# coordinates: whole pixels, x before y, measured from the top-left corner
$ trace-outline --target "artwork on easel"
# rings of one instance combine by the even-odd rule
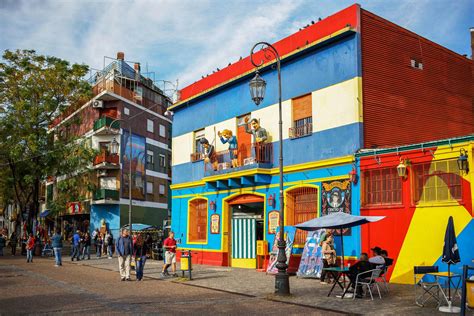
[[[308,231],[308,233],[302,255],[298,271],[297,272],[297,276],[303,278],[320,278],[323,266],[321,242],[322,237],[326,234],[324,229],[314,231]]]
[[[280,230],[278,226],[276,232],[269,258],[269,261],[266,272],[271,274],[275,274],[279,271],[276,267],[279,248],[278,250],[278,243],[280,236]],[[287,262],[286,260],[287,266],[289,263],[291,254],[293,246],[296,230],[295,226],[285,226],[284,228],[286,244],[286,250],[285,248]]]

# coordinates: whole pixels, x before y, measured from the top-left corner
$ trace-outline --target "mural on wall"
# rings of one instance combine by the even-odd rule
[[[122,135],[121,145],[121,159],[123,168],[122,171],[122,196],[128,197],[129,191],[129,185],[128,181],[129,177],[129,164],[131,160],[132,174],[132,199],[145,200],[145,166],[146,154],[145,145],[146,141],[144,137],[138,135],[132,134],[132,151],[130,154],[130,139],[128,131],[124,131]]]
[[[269,258],[268,266],[266,272],[272,274],[278,273],[278,269],[276,268],[278,252],[278,243],[280,236],[280,230],[278,226],[275,236]],[[294,226],[285,226],[284,228],[286,243],[286,248],[285,250],[287,259],[286,263],[289,264],[291,253],[292,252],[296,229]]]
[[[339,212],[343,212],[351,214],[351,182],[348,180],[336,180],[332,181],[322,182],[322,192],[321,215],[324,216],[332,213]],[[350,235],[351,231],[349,227],[343,230],[343,235]],[[335,233],[340,234],[340,232],[338,231]]]
[[[322,238],[326,234],[324,229],[313,231],[309,231],[306,240],[297,274],[298,277],[307,278],[320,278],[323,266],[321,247],[320,243]]]

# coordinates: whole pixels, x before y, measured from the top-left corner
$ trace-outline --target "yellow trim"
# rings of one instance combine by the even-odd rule
[[[208,211],[209,213],[208,206],[208,198],[207,198],[203,196],[198,196],[196,197],[188,200],[187,207],[188,205],[187,214],[187,240],[187,244],[196,245],[207,245],[208,243]],[[206,237],[205,241],[199,241],[191,242],[190,239],[189,235],[190,229],[190,203],[195,200],[197,200],[198,199],[202,199],[206,200]]]
[[[182,183],[177,184],[173,184],[169,187],[173,190],[206,185],[205,184],[206,182],[211,181],[223,180],[236,177],[252,175],[257,173],[274,175],[279,173],[279,168],[265,169],[261,169],[259,168],[257,169],[240,171],[238,172],[221,175],[206,177],[199,181]],[[339,157],[299,164],[284,167],[284,173],[292,173],[301,171],[309,169],[315,169],[319,168],[332,166],[353,163],[353,156],[351,155]]]
[[[329,35],[319,39],[302,47],[291,52],[285,55],[281,56],[280,60],[284,60],[289,57],[290,57],[302,51],[312,47],[341,34],[351,31],[355,32],[357,30],[349,26],[344,28]],[[180,101],[168,108],[173,109],[181,105],[210,92],[211,91],[228,84],[239,79],[248,75],[254,72],[254,68],[248,71],[232,78],[224,82],[203,91],[187,99]],[[275,61],[270,61],[264,64],[259,68],[264,68],[273,64],[276,63],[276,59]]]
[[[256,269],[256,259],[233,259],[232,257],[231,262],[231,267],[238,268]]]

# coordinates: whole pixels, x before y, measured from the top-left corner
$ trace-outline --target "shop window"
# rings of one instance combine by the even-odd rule
[[[414,175],[414,179],[415,183],[414,188],[414,204],[429,202],[441,202],[458,201],[462,200],[462,177],[458,168],[456,160],[444,160],[421,164],[416,164],[412,167]]]
[[[402,202],[402,178],[398,174],[396,168],[383,168],[385,169],[368,170],[363,172],[363,198],[362,205],[365,206],[394,205],[400,205]]]
[[[191,160],[192,162],[199,161],[203,159],[202,152],[202,146],[200,142],[201,138],[205,138],[205,129],[201,129],[194,132],[194,137],[193,152],[191,155]]]
[[[188,230],[189,234],[189,242],[205,242],[207,237],[207,200],[198,198],[190,201],[188,214],[189,224]]]
[[[302,187],[287,192],[286,197],[287,198],[286,205],[286,225],[293,226],[315,218],[318,216],[318,189],[311,187]],[[296,230],[294,245],[305,245],[306,233],[301,230]]]
[[[289,132],[290,138],[297,138],[309,135],[311,135],[313,130],[312,123],[312,96],[313,95],[309,94],[304,96],[292,99],[292,111],[293,125]]]

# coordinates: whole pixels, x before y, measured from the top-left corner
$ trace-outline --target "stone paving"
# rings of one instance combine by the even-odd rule
[[[352,314],[393,315],[397,314],[410,315],[441,315],[434,304],[422,308],[415,305],[414,298],[413,286],[405,285],[389,284],[389,292],[382,291],[382,300],[375,296],[373,301],[368,298],[352,300],[348,298],[343,299],[336,297],[336,289],[331,297],[327,297],[331,285],[321,285],[317,279],[303,279],[292,276],[290,280],[291,291],[292,295],[288,297],[281,297],[273,295],[272,291],[274,287],[274,276],[254,270],[200,265],[193,265],[193,281],[185,278],[173,278],[161,279],[160,274],[162,266],[162,261],[147,260],[145,267],[145,278],[158,279],[168,282],[180,283],[184,285],[234,293],[251,297],[255,297],[307,306],[311,306],[322,310]],[[79,265],[86,265],[100,269],[118,271],[117,258],[96,260],[95,258],[89,261],[73,262]]]

